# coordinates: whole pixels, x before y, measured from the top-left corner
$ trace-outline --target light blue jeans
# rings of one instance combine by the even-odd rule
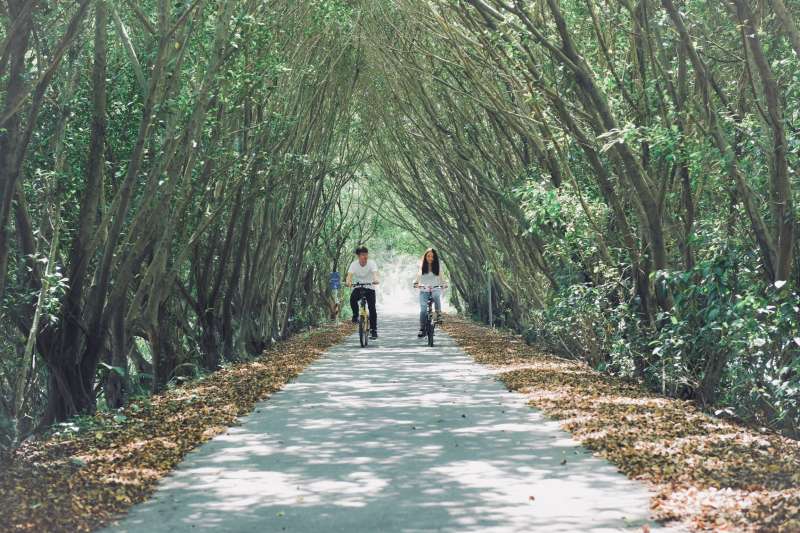
[[[435,309],[437,313],[441,313],[441,299],[442,289],[438,288],[429,291],[420,291],[419,295],[420,311],[420,325],[423,326],[427,320],[427,305],[429,296],[432,292],[433,294]]]

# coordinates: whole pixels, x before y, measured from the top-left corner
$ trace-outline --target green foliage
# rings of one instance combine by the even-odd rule
[[[798,338],[800,299],[796,293],[760,283],[739,266],[741,258],[732,254],[715,258],[699,264],[691,271],[662,276],[665,287],[675,296],[673,308],[660,316],[661,328],[651,343],[653,359],[648,371],[649,377],[654,382],[665,378],[667,389],[695,391],[701,390],[710,379],[714,390],[705,392],[718,406],[728,408],[742,418],[770,426],[782,426],[794,432],[800,427],[800,375],[797,364],[800,359],[800,342]],[[718,376],[714,376],[714,361],[723,367]]]
[[[408,230],[400,228],[384,219],[380,219],[374,240],[381,245],[380,251],[384,253],[392,253],[402,255],[419,256],[426,248],[430,246],[420,242],[418,238]]]
[[[312,0],[311,5],[313,12],[311,20],[314,23],[308,27],[306,31],[310,32],[335,29],[341,31],[349,28],[353,22],[354,10],[352,3],[342,0]]]
[[[699,263],[691,271],[660,273],[657,282],[674,297],[670,312],[659,313],[656,328],[646,327],[635,303],[621,300],[626,288],[612,283],[596,286],[576,284],[565,287],[552,296],[547,306],[532,313],[527,339],[562,353],[585,360],[595,368],[631,378],[636,378],[637,359],[643,366],[643,377],[653,388],[677,396],[696,399],[748,421],[796,433],[800,425],[800,353],[799,322],[800,298],[796,293],[763,284],[746,269],[747,258],[730,252]]]
[[[13,421],[3,413],[0,413],[0,455],[2,455],[2,451],[9,449],[13,441]]]
[[[92,415],[76,415],[65,421],[55,424],[48,429],[47,434],[54,435],[64,436],[82,434],[102,427],[103,423],[100,419]]]
[[[773,118],[768,116],[764,87],[736,16],[707,2],[688,0],[678,6],[692,39],[685,43],[665,8],[642,3],[597,2],[456,2],[316,0],[280,2],[143,2],[109,4],[126,28],[134,54],[127,49],[114,17],[108,20],[108,70],[97,81],[106,91],[102,184],[88,190],[94,109],[94,4],[61,65],[54,69],[27,146],[16,145],[22,157],[19,186],[33,235],[24,235],[22,212],[8,215],[9,259],[0,311],[1,435],[6,422],[38,288],[47,282],[30,406],[38,417],[47,399],[47,367],[95,350],[93,362],[107,359],[106,347],[113,342],[137,349],[127,366],[95,364],[77,391],[101,390],[108,376],[125,376],[127,397],[141,395],[260,352],[276,339],[318,323],[334,312],[337,295],[327,288],[330,271],[343,271],[359,243],[388,256],[413,255],[432,245],[441,251],[452,277],[455,299],[466,313],[529,333],[528,338],[585,360],[593,366],[758,422],[796,432],[798,392],[798,260],[785,288],[767,285],[770,247],[754,238],[762,228],[768,242],[778,243]],[[791,188],[796,189],[800,152],[800,62],[773,13],[760,19],[759,38],[779,87]],[[69,3],[35,3],[33,43],[24,54],[26,82],[40,79],[75,7]],[[146,95],[137,78],[156,79],[153,114],[145,113]],[[120,306],[125,340],[112,339],[110,311]],[[713,83],[706,87],[687,51],[695,46]],[[61,232],[58,257],[45,257],[57,222]],[[76,311],[62,305],[69,287],[81,287]],[[32,115],[28,97],[18,106],[21,129]],[[80,325],[81,332],[68,347],[60,328]],[[130,202],[119,201],[129,168],[133,168]],[[82,213],[88,221],[88,243],[77,242]],[[112,236],[100,224],[109,217],[123,229]],[[66,279],[80,254],[81,279]],[[98,206],[85,206],[87,192],[99,192]],[[141,160],[131,167],[136,146],[145,146]],[[179,21],[162,49],[161,33]],[[160,80],[155,63],[162,56],[167,62]],[[55,266],[49,280],[36,272]]]

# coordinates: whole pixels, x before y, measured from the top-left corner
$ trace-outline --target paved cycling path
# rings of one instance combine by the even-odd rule
[[[438,335],[435,349],[416,340],[413,317],[381,317],[381,338],[367,349],[359,349],[356,336],[331,350],[294,381],[242,420],[243,424],[196,449],[162,484],[152,499],[134,508],[122,522],[108,531],[154,533],[211,530],[234,532],[466,532],[573,532],[642,531],[648,516],[648,493],[642,484],[628,480],[607,462],[591,456],[556,425],[526,405],[520,394],[510,393],[485,368],[472,362],[445,334]],[[663,530],[650,524],[652,532]]]

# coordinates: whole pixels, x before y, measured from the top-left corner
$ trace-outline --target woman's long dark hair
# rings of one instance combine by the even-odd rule
[[[438,276],[440,272],[440,265],[438,253],[435,249],[429,248],[424,254],[422,258],[422,263],[421,270],[422,274],[427,274],[429,271],[429,267],[428,262],[426,258],[428,253],[432,251],[434,258],[431,267],[433,274]]]

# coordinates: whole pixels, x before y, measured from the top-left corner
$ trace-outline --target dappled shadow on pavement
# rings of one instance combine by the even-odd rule
[[[639,530],[647,520],[649,494],[642,486],[617,473],[609,464],[588,454],[553,423],[526,406],[522,396],[507,392],[484,368],[473,363],[443,334],[433,349],[416,340],[413,317],[392,317],[383,320],[382,338],[364,350],[353,337],[313,365],[293,383],[261,405],[237,427],[192,452],[172,475],[165,479],[151,501],[135,508],[113,531],[139,532],[217,530],[233,531],[356,532],[397,531],[538,531],[555,532]]]

